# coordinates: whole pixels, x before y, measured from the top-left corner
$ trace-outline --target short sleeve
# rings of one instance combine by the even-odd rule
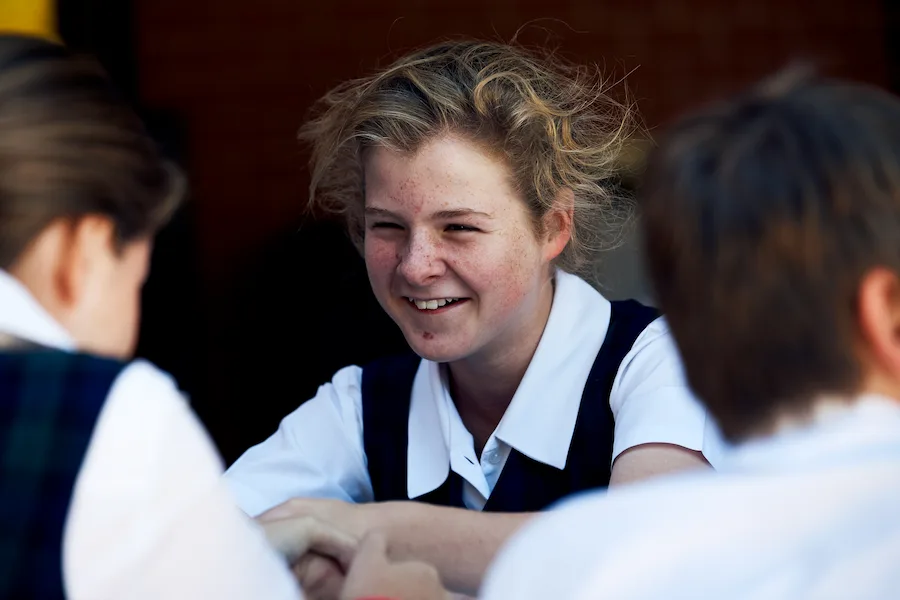
[[[640,335],[620,366],[610,396],[610,405],[615,421],[613,460],[629,448],[648,443],[668,443],[701,452],[714,468],[719,463],[725,449],[725,444],[717,426],[687,384],[679,354],[664,318],[660,318],[651,323]]]
[[[99,418],[76,482],[63,540],[63,571],[67,598],[74,600],[130,600],[214,598],[232,600],[251,600],[262,597],[283,600],[300,599],[301,593],[282,559],[271,549],[259,527],[239,511],[221,476],[223,466],[212,442],[171,378],[148,363],[141,361],[127,366],[113,384]]]
[[[276,432],[266,440],[246,451],[226,472],[226,478],[242,510],[253,517],[293,497],[318,497],[339,499],[350,502],[368,502],[373,500],[372,486],[366,467],[362,434],[361,367],[349,366],[337,372],[331,382],[321,386],[316,395],[284,418]]]

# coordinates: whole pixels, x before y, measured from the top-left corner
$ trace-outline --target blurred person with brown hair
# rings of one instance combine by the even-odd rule
[[[141,599],[291,599],[301,597],[294,580],[257,525],[239,511],[221,478],[222,465],[216,450],[171,377],[144,360],[130,361],[138,333],[140,293],[148,268],[152,239],[180,203],[184,185],[181,173],[161,157],[141,123],[93,61],[76,56],[61,45],[27,36],[1,35],[0,40],[0,454],[0,598]],[[310,519],[280,524],[272,539],[285,554],[295,558],[311,547],[344,563],[350,558],[356,541]]]
[[[713,475],[704,473],[668,477],[604,495],[587,495],[535,522],[512,541],[493,568],[483,593],[485,600],[554,598],[647,600],[656,598],[793,600],[820,599],[888,600],[900,591],[900,263],[900,99],[880,89],[789,69],[737,96],[681,119],[663,138],[651,158],[641,197],[650,275],[683,357],[689,382],[735,446]],[[364,577],[352,584],[374,586]]]
[[[628,220],[632,204],[619,185],[620,152],[638,127],[632,106],[616,101],[595,67],[571,65],[551,53],[510,44],[462,40],[445,42],[408,54],[377,73],[342,84],[324,96],[301,135],[312,147],[311,206],[342,215],[365,260],[374,295],[404,334],[413,352],[363,366],[347,366],[283,421],[274,436],[247,451],[226,473],[242,509],[263,521],[291,515],[314,515],[359,537],[382,528],[392,557],[424,559],[436,565],[448,587],[473,594],[498,546],[533,514],[571,493],[625,483],[672,471],[707,467],[719,454],[720,435],[688,388],[666,324],[654,309],[632,301],[609,301],[583,279],[594,256]]]

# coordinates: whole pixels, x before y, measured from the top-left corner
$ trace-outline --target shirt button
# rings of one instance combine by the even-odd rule
[[[500,453],[497,451],[492,451],[488,453],[487,458],[488,462],[493,465],[496,465],[500,463],[501,459]]]

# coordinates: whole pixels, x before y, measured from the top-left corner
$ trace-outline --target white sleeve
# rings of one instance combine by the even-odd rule
[[[331,382],[320,387],[316,395],[284,418],[276,432],[266,440],[246,451],[226,472],[226,478],[244,513],[254,516],[293,497],[328,497],[353,502],[371,502],[374,497],[363,448],[361,384],[363,370],[355,365],[338,370]]]
[[[260,529],[237,509],[222,479],[222,464],[213,444],[171,378],[148,363],[139,360],[125,368],[114,383],[100,415],[77,479],[63,537],[63,574],[67,597],[73,600],[195,600],[199,598],[254,600],[261,598],[284,600],[300,598],[301,594],[285,564],[268,545]]]
[[[620,366],[610,396],[610,405],[615,421],[613,460],[630,447],[648,443],[667,443],[702,452],[707,460],[715,467],[720,461],[725,449],[725,443],[714,421],[688,387],[679,354],[664,319],[660,318],[649,325],[640,335]]]

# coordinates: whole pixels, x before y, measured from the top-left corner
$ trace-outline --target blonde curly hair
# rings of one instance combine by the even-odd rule
[[[555,263],[571,273],[590,275],[594,253],[617,244],[632,214],[633,201],[622,185],[620,157],[624,146],[641,127],[632,103],[615,100],[609,93],[609,85],[596,66],[571,65],[547,50],[529,49],[519,45],[454,39],[413,52],[373,75],[343,83],[324,95],[313,108],[313,116],[300,130],[300,138],[311,145],[310,209],[343,215],[353,242],[360,248],[365,236],[363,151],[375,146],[412,154],[426,142],[446,133],[462,136],[508,163],[515,184],[538,230],[543,216],[553,208],[560,191],[567,188],[574,192],[574,214],[571,240]]]

